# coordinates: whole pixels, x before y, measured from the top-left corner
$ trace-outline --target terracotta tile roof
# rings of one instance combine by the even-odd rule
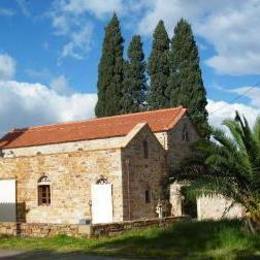
[[[15,129],[6,134],[0,141],[0,148],[14,148],[50,144],[69,142],[75,141],[96,139],[123,136],[127,135],[130,130],[134,128],[137,123],[147,122],[151,128],[153,132],[167,131],[175,126],[185,113],[186,109],[182,107],[177,107],[175,108],[163,109],[159,110],[128,114],[101,118],[84,121],[71,122],[41,126],[19,129]]]

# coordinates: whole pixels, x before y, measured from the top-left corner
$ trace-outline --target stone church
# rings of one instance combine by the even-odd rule
[[[0,161],[0,204],[5,204],[7,209],[0,212],[0,221],[14,221],[32,223],[79,224],[89,222],[96,223],[106,223],[157,217],[156,206],[165,192],[165,184],[171,171],[177,166],[181,159],[190,152],[189,145],[200,137],[188,117],[185,108],[181,107],[101,118],[89,120],[40,126],[13,130],[6,134],[0,141],[1,156]],[[217,197],[217,203],[211,203],[205,198],[200,200],[197,206],[198,218],[219,217],[225,209],[227,202]],[[184,214],[182,204],[183,199],[179,193],[180,185],[174,184],[170,190],[171,214],[177,216]],[[242,213],[236,207],[230,214],[236,216]]]

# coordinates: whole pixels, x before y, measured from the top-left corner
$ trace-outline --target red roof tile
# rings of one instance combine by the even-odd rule
[[[178,107],[174,108],[164,109],[159,110],[128,114],[101,118],[84,121],[80,121],[33,127],[21,129],[15,129],[4,136],[0,141],[0,148],[12,148],[32,146],[67,142],[105,138],[121,136],[125,136],[138,123],[147,122],[151,128],[153,132],[165,131],[173,128],[186,112],[186,109],[182,107]]]

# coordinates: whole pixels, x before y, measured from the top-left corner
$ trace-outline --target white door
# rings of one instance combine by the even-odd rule
[[[112,208],[112,185],[110,184],[92,184],[91,188],[92,204],[92,222],[93,224],[100,223],[111,223],[113,219]]]
[[[16,221],[16,183],[15,179],[10,179],[8,180],[0,180],[0,221],[8,221],[13,222],[11,221]]]

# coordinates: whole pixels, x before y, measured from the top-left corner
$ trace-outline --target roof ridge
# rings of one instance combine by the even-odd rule
[[[135,115],[145,114],[152,113],[158,113],[163,111],[176,110],[185,109],[186,112],[186,109],[182,107],[184,106],[177,106],[179,107],[166,108],[154,110],[151,110],[140,112],[131,113],[118,115],[102,117],[98,118],[93,118],[89,119],[72,121],[56,123],[44,125],[35,126],[27,127],[22,128],[12,129],[12,132],[21,132],[26,130],[29,131],[38,130],[50,127],[60,127],[72,124],[78,124],[86,122],[101,121],[103,120],[116,118],[121,117],[129,117]]]
[[[174,119],[167,127],[168,130],[171,129],[176,125],[186,112],[187,110],[187,108],[183,108],[182,106],[181,113],[178,114]]]
[[[88,120],[84,120],[87,121],[100,120],[104,119],[113,118],[122,117],[126,117],[134,115],[143,114],[154,113],[163,111],[176,110],[182,108],[183,108],[183,106],[179,106],[177,107],[165,108],[153,110],[149,110],[141,112],[137,112],[124,114],[109,116],[97,118],[95,118]]]

